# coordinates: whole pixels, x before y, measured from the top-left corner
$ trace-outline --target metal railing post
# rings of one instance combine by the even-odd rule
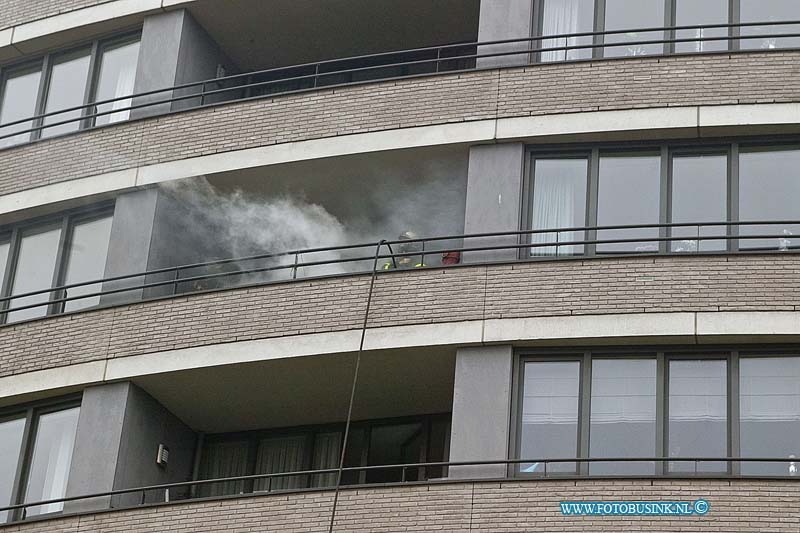
[[[294,265],[292,269],[292,278],[293,280],[297,279],[297,274],[299,259],[299,252],[295,253]]]

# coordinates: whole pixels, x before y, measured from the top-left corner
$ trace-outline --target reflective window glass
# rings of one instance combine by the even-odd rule
[[[63,498],[65,494],[74,445],[80,408],[74,408],[41,415],[38,420],[32,456],[27,479],[26,502],[42,501]],[[27,507],[27,516],[32,516],[61,511],[64,503],[56,503],[46,505]]]
[[[615,46],[606,46],[604,50],[605,57],[634,56],[653,54],[659,54],[663,52],[663,44],[636,44],[645,41],[656,41],[664,39],[664,31],[643,32],[638,30],[648,28],[661,28],[665,26],[665,18],[664,14],[665,4],[664,0],[606,0],[605,31],[624,30],[617,33],[605,36],[605,43],[622,43]]]
[[[102,101],[133,94],[139,51],[139,41],[109,48],[104,51],[100,60],[100,66],[95,97],[95,101]],[[94,122],[99,125],[128,120],[131,111],[127,109],[131,106],[132,100],[128,98],[97,106],[97,113],[109,113],[97,117]],[[111,111],[121,110],[116,112]]]
[[[7,243],[0,243],[0,289],[3,285],[6,268],[7,266],[8,256],[10,249],[10,244],[6,242]]]
[[[742,23],[793,21],[800,20],[800,3],[796,0],[740,0],[740,18]],[[766,49],[800,47],[800,38],[795,37],[787,38],[770,37],[771,34],[800,34],[800,25],[782,25],[778,24],[763,26],[746,26],[741,28],[741,36],[754,36],[750,39],[742,39],[740,47],[744,49]]]
[[[594,0],[545,0],[543,8],[542,23],[542,36],[559,35],[592,32],[594,25]],[[592,58],[592,48],[577,48],[566,50],[554,50],[542,52],[541,60],[545,62]],[[582,37],[562,37],[544,40],[540,41],[542,49],[588,45],[593,43],[592,35]]]
[[[601,155],[599,166],[599,180],[597,214],[599,226],[659,224],[660,194],[660,155],[645,153],[625,155]],[[597,235],[599,240],[658,238],[659,234],[658,228],[602,230]],[[631,252],[656,252],[660,248],[657,241],[650,242],[632,242],[609,244],[598,244],[597,249],[598,253]]]
[[[561,459],[577,457],[580,366],[580,362],[524,362],[519,455],[519,459]],[[574,462],[544,464],[538,463],[524,463],[520,465],[521,472],[538,474],[551,473],[576,472],[576,466]]]
[[[83,282],[102,279],[104,275],[113,217],[106,217],[97,220],[76,224],[71,237],[65,280],[66,285]],[[65,302],[65,311],[71,311],[86,308],[99,304],[99,296]],[[102,283],[93,285],[82,286],[67,290],[66,297],[75,297],[80,295],[97,293],[102,290]]]
[[[597,359],[592,362],[590,456],[594,458],[611,457],[652,457],[656,455],[656,360],[617,359]],[[594,475],[643,475],[654,474],[654,462],[632,462],[600,463],[590,464],[590,473]]]
[[[676,26],[694,26],[728,24],[728,0],[676,0]],[[729,45],[727,40],[715,40],[680,42],[675,44],[675,51],[685,53],[727,50]],[[695,29],[676,30],[676,39],[727,37],[729,28],[697,28]]]
[[[422,423],[413,422],[401,424],[384,424],[372,426],[369,439],[368,465],[385,465],[419,463],[424,455],[425,438]],[[399,482],[402,478],[402,469],[368,470],[366,477],[368,483]],[[408,469],[406,479],[414,481],[416,474],[416,469]]]
[[[586,158],[564,159],[551,159],[537,158],[534,163],[533,197],[531,213],[531,230],[543,230],[586,226],[586,205],[588,162]],[[573,231],[538,233],[531,235],[531,243],[535,245],[585,240],[585,232]],[[548,246],[531,248],[531,256],[568,255],[583,253],[584,245],[567,245],[565,246]]]
[[[33,127],[33,122],[29,121],[4,127],[1,125],[35,116],[38,93],[41,76],[41,64],[26,69],[12,72],[7,75],[1,91],[2,101],[0,105],[0,137],[22,131],[28,130]],[[28,141],[31,137],[31,131],[6,138],[0,139],[0,148]]]
[[[83,105],[87,83],[90,61],[90,55],[87,51],[58,58],[54,63],[51,70],[46,100],[45,113],[50,113]],[[70,123],[43,129],[42,136],[46,137],[71,132],[80,128],[80,120]],[[44,119],[44,124],[54,124],[78,118],[81,116],[81,110],[60,113]]]
[[[740,444],[742,457],[784,457],[794,459],[800,457],[800,357],[769,357],[765,358],[741,358],[740,363]],[[797,475],[800,464],[792,460],[785,463],[741,463],[741,473],[748,475]]]
[[[304,434],[296,435],[264,438],[259,441],[255,469],[255,474],[281,473],[306,470],[305,461],[307,438]],[[305,487],[307,483],[307,475],[302,476],[292,476],[256,479],[254,483],[254,490],[258,491],[292,489]]]
[[[0,507],[4,507],[12,504],[12,493],[18,465],[22,443],[25,421],[24,417],[12,420],[0,421]],[[0,525],[8,520],[8,512],[0,512]]]
[[[675,460],[678,458],[719,457],[727,457],[727,364],[725,360],[673,360],[669,362],[668,443],[669,471],[694,473],[711,472],[723,472],[727,470],[726,462],[684,461]]]
[[[61,232],[60,228],[43,231],[32,232],[24,234],[20,240],[18,256],[11,294],[15,295],[28,293],[52,287]],[[10,322],[45,316],[47,312],[47,304],[9,313],[8,320]],[[50,292],[11,300],[10,308],[16,308],[46,302],[50,299]]]
[[[739,220],[744,221],[770,221],[797,220],[798,216],[797,200],[800,196],[800,150],[779,150],[766,149],[744,151],[740,152],[739,171]],[[739,231],[740,235],[758,235],[774,237],[767,239],[741,239],[739,245],[741,249],[755,248],[788,250],[800,247],[800,237],[792,239],[792,235],[800,235],[800,225],[781,224],[742,226]]]
[[[211,440],[204,442],[202,449],[202,456],[199,471],[199,479],[221,479],[248,475],[249,447],[249,441],[245,439],[235,439],[231,440]],[[200,485],[197,493],[202,497],[207,497],[238,494],[244,491],[244,481],[230,481],[224,482]]]
[[[674,156],[672,160],[672,183],[671,222],[676,223],[727,222],[727,155],[698,155]],[[699,226],[675,227],[670,230],[672,237],[680,237],[684,239],[671,242],[671,251],[676,252],[716,251],[726,249],[727,243],[723,240],[702,240],[697,237],[722,236],[726,235],[727,227],[723,226]]]
[[[314,443],[314,449],[312,461],[312,470],[321,470],[337,468],[339,465],[341,450],[341,443],[342,433],[338,431],[316,433]],[[314,487],[330,487],[335,485],[337,476],[335,472],[334,473],[318,474],[313,476],[311,486]]]

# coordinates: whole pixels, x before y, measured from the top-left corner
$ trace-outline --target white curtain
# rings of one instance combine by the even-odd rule
[[[312,469],[317,470],[324,469],[337,468],[339,464],[341,449],[341,432],[329,432],[327,433],[321,433],[316,436],[314,449]],[[312,482],[312,486],[317,487],[330,487],[335,485],[337,475],[334,473],[314,475]]]
[[[304,460],[306,444],[306,435],[297,435],[296,436],[278,437],[262,439],[259,443],[255,474],[281,473],[304,470]],[[254,490],[259,491],[289,489],[306,487],[306,476],[287,476],[285,477],[275,477],[271,481],[267,478],[256,480]]]
[[[217,479],[247,475],[248,447],[248,440],[238,441],[206,442],[203,447],[202,459],[200,467],[200,479]],[[244,485],[242,481],[233,481],[200,485],[199,494],[204,497],[228,495],[243,493]]]
[[[129,63],[123,64],[118,76],[113,98],[132,95],[134,88],[137,64],[136,62],[127,62]],[[118,100],[112,103],[112,110],[125,109],[124,111],[120,111],[109,115],[109,122],[113,123],[127,120],[131,114],[129,108],[132,104],[132,99],[125,99],[123,100]]]
[[[554,35],[575,33],[579,31],[579,0],[547,0],[545,7],[542,35]],[[572,50],[566,50],[542,52],[542,62],[563,61],[567,59],[572,59],[579,57],[581,50],[576,49]],[[547,39],[542,41],[542,48],[553,48],[563,46],[574,46],[578,44],[578,38],[563,38]]]
[[[562,179],[557,175],[536,177],[533,205],[533,219],[532,230],[542,230],[569,227],[575,226],[575,203],[576,187],[572,180]],[[532,235],[532,244],[539,244],[574,241],[581,240],[581,232],[554,232],[550,233],[536,233]],[[578,253],[582,250],[582,245],[571,245],[569,246],[544,246],[531,248],[531,256],[537,256],[568,255]]]

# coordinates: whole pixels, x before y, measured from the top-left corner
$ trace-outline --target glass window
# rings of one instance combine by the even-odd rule
[[[605,43],[623,43],[616,46],[605,47],[604,52],[605,57],[636,56],[651,54],[659,54],[663,52],[663,44],[634,44],[638,42],[664,40],[664,31],[641,32],[632,30],[647,28],[661,28],[665,26],[665,0],[606,0],[605,31],[628,30],[623,32],[605,36]]]
[[[765,149],[740,152],[739,220],[744,221],[797,220],[797,199],[800,195],[800,150],[772,150]],[[776,236],[771,239],[742,239],[739,244],[741,249],[753,248],[789,250],[800,245],[800,239],[791,236],[800,234],[800,225],[770,225],[758,226],[741,226],[739,235],[763,235]]]
[[[417,422],[412,423],[377,425],[373,426],[370,433],[368,460],[368,465],[384,465],[418,463],[424,458],[425,437],[422,424]],[[402,478],[401,469],[368,470],[366,475],[368,483],[399,482]],[[415,480],[416,469],[408,469],[406,479]]]
[[[65,280],[65,284],[70,284],[102,279],[104,275],[113,217],[106,217],[101,219],[75,224],[71,238]],[[86,308],[99,304],[100,297],[93,297],[65,302],[65,311],[71,311]],[[79,295],[96,293],[102,290],[102,283],[88,286],[82,286],[67,290],[67,297],[74,297]]]
[[[26,502],[31,502],[63,498],[65,494],[74,445],[80,408],[73,408],[41,415],[38,420],[32,456],[27,479]],[[28,507],[27,516],[32,516],[61,511],[64,503],[57,503],[47,505]]]
[[[203,445],[199,479],[218,479],[243,476],[248,475],[249,440],[245,439],[206,441]],[[231,481],[203,485],[199,485],[199,496],[207,497],[237,494],[244,492],[244,481]]]
[[[552,362],[537,362],[524,362],[519,455],[519,459],[561,459],[577,457],[578,443],[578,428],[580,363],[576,361]],[[547,473],[563,473],[576,471],[576,463],[551,463],[546,466]],[[541,474],[545,473],[545,465],[541,463],[524,463],[520,465],[521,472]]]
[[[297,435],[265,438],[260,440],[256,460],[255,474],[281,473],[305,470],[305,460],[307,435]],[[253,490],[260,491],[293,489],[307,486],[307,476],[288,476],[286,477],[266,478],[255,480]]]
[[[6,243],[0,243],[0,289],[3,285],[10,247],[10,245],[7,241]]]
[[[676,26],[692,26],[724,24],[728,24],[728,0],[676,0]],[[728,50],[728,40],[719,40],[680,42],[675,44],[675,51],[684,53]],[[676,39],[725,37],[729,34],[727,28],[699,28],[695,29],[676,30]]]
[[[588,173],[588,162],[586,158],[563,159],[549,159],[537,158],[534,163],[533,200],[531,228],[537,230],[586,226],[586,201]],[[584,232],[566,232],[540,233],[531,235],[532,244],[540,244],[561,242],[580,241],[585,239]],[[567,246],[551,246],[531,248],[531,256],[571,255],[583,253],[584,245],[569,245]]]
[[[669,362],[668,441],[668,458],[689,457],[727,457],[727,364],[725,360],[673,360]],[[702,462],[670,460],[669,465],[670,472],[725,472],[728,466],[723,462]]]
[[[50,113],[83,105],[88,77],[90,61],[90,55],[88,51],[78,53],[65,56],[56,60],[52,67],[47,91],[45,113]],[[80,120],[70,123],[43,129],[41,137],[52,136],[78,130],[80,126]],[[44,125],[53,124],[81,117],[81,110],[60,113],[44,119]]]
[[[545,0],[543,9],[542,28],[542,36],[592,32],[594,27],[594,0]],[[584,48],[582,49],[558,50],[542,52],[541,60],[545,62],[592,58],[592,48]],[[583,37],[563,37],[539,41],[543,49],[589,45],[593,43],[592,35]]]
[[[11,295],[28,293],[52,287],[61,232],[60,228],[26,233],[21,236]],[[42,305],[37,307],[9,313],[8,318],[9,322],[45,316],[47,312],[47,305]],[[11,308],[31,305],[49,301],[50,293],[42,294],[11,300]]]
[[[740,358],[740,444],[742,457],[776,457],[797,458],[800,454],[800,357],[771,357],[767,358]],[[785,463],[754,463],[742,462],[741,467],[742,474],[761,475],[789,475],[791,465],[797,468],[798,464],[793,461]]]
[[[25,421],[24,417],[12,420],[0,421],[0,507],[4,507],[12,504],[12,493],[18,465],[22,443]],[[0,512],[0,525],[8,520],[8,512]]]
[[[41,75],[41,64],[21,70],[15,71],[7,75],[1,91],[2,101],[0,105],[0,125],[32,117],[36,114],[37,99]],[[28,130],[33,126],[32,120],[18,124],[4,127],[0,126],[0,137],[16,132]],[[31,140],[31,133],[27,132],[11,137],[0,139],[0,148]]]
[[[672,186],[671,219],[673,223],[727,222],[727,155],[713,155],[696,155],[674,156],[672,160]],[[712,226],[696,227],[676,227],[671,229],[671,237],[685,237],[685,240],[671,241],[671,251],[676,252],[714,251],[726,249],[727,243],[723,240],[698,240],[697,237],[725,235],[727,230],[726,226]]]
[[[95,97],[95,101],[102,101],[133,94],[139,51],[139,41],[105,49],[100,60],[100,66]],[[131,107],[132,99],[123,99],[111,103],[98,105],[96,109],[98,113],[108,112],[109,114],[98,116],[94,122],[98,125],[106,124],[129,119],[130,111],[125,108]],[[110,113],[118,109],[122,111]]]
[[[653,224],[659,224],[660,194],[660,158],[658,154],[643,153],[639,154],[601,155],[599,166],[598,207],[598,226]],[[607,230],[598,231],[598,240],[615,239],[654,238],[659,236],[658,228]],[[655,252],[659,250],[658,241],[652,242],[637,242],[597,245],[597,252]]]
[[[654,359],[647,360],[625,359],[614,360],[600,359],[592,361],[590,457],[652,457],[657,455],[655,442],[656,426],[656,363]],[[594,475],[646,475],[655,473],[654,462],[621,462],[617,463],[591,463],[589,472]]]
[[[312,463],[312,470],[323,470],[327,469],[338,468],[340,459],[342,433],[338,431],[316,433],[314,444],[314,449]],[[336,473],[321,474],[314,475],[312,479],[312,487],[330,487],[335,485],[337,477]]]
[[[740,19],[742,23],[793,21],[800,20],[800,3],[796,0],[741,0]],[[741,39],[741,49],[768,49],[794,47],[800,47],[800,38],[781,38],[769,37],[770,34],[800,33],[800,25],[770,25],[768,26],[746,26],[741,28],[741,36],[757,36],[759,38]]]

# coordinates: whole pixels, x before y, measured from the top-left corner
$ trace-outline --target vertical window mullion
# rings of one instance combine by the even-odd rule
[[[729,0],[729,24],[739,24],[741,20],[740,0]],[[741,29],[737,26],[729,28],[728,36],[730,37],[728,49],[732,51],[740,50],[740,42],[738,39],[741,33]]]
[[[25,487],[27,483],[27,472],[30,465],[33,447],[34,423],[34,412],[33,408],[28,408],[26,415],[26,421],[23,436],[15,477],[14,486],[12,490],[12,504],[19,504],[23,503],[25,496]],[[17,521],[23,518],[23,510],[18,509],[9,513],[9,522]]]
[[[729,366],[729,373],[728,394],[729,398],[728,407],[729,430],[728,453],[729,457],[741,457],[740,448],[740,380],[739,354],[738,350],[730,353]],[[739,475],[741,471],[741,463],[734,461],[729,466],[729,473],[733,475]]]
[[[46,106],[46,100],[52,69],[52,54],[47,54],[42,61],[40,79],[36,103],[34,110],[34,115],[39,115],[43,114]],[[39,118],[34,120],[31,126],[35,130],[31,131],[30,140],[39,140],[42,136],[42,126],[44,122],[44,118]]]
[[[670,159],[670,151],[667,145],[661,146],[660,185],[659,214],[659,224],[668,224],[670,221],[670,198],[671,194],[670,179],[671,160]],[[663,240],[659,242],[658,248],[660,253],[665,254],[671,250],[671,241]],[[659,228],[659,234],[660,238],[669,238],[671,234],[670,228],[663,226]]]
[[[67,250],[70,245],[72,225],[71,216],[65,216],[61,223],[61,227],[53,277],[51,283],[51,289],[60,286],[64,278],[66,267],[66,259],[68,256]],[[56,314],[60,313],[64,306],[62,302],[48,305],[48,314]],[[50,290],[49,297],[50,301],[60,299],[63,291],[54,291]]]
[[[0,287],[0,296],[7,297],[11,295],[11,289],[13,285],[13,279],[15,275],[15,269],[19,251],[20,233],[17,227],[13,229],[10,239],[10,243],[2,287]],[[11,301],[0,302],[0,311],[4,311],[11,307]],[[8,314],[4,312],[0,317],[0,324],[4,324],[7,322]]]
[[[664,27],[672,27],[676,26],[677,0],[665,0],[664,19]],[[665,54],[670,55],[675,53],[675,42],[665,42],[662,51]],[[672,29],[663,33],[663,38],[669,41],[676,39],[676,30]]]
[[[667,447],[668,419],[668,375],[667,377],[668,367],[665,355],[662,351],[657,354],[656,386],[656,457],[667,459],[668,453]],[[668,470],[665,460],[656,461],[655,470],[656,475],[664,475]]]
[[[738,251],[739,247],[738,237],[740,229],[738,225],[740,218],[739,195],[739,167],[739,143],[733,143],[730,148],[729,155],[729,207],[729,215],[728,220],[731,224],[728,228],[727,234],[729,235],[728,244],[728,252],[734,252]]]
[[[582,458],[588,458],[590,455],[589,445],[590,441],[591,390],[591,352],[587,351],[584,355],[581,362],[581,373],[579,387],[579,407],[578,430],[578,456]],[[589,473],[589,463],[585,462],[581,462],[576,465],[579,475],[587,476]]]
[[[596,0],[595,9],[595,33],[603,32],[605,28],[605,22],[606,0]],[[604,55],[602,46],[605,40],[605,36],[595,34],[593,42],[595,46],[593,49],[592,57],[596,59],[602,58]]]
[[[589,165],[589,187],[587,196],[588,205],[587,214],[588,218],[587,223],[589,227],[596,227],[598,218],[598,198],[599,176],[599,149],[595,148],[591,151]],[[593,257],[596,253],[597,244],[587,244],[585,248],[585,254]],[[597,230],[589,230],[586,234],[586,241],[593,241],[597,239]]]
[[[97,73],[99,66],[98,60],[99,50],[99,40],[92,43],[88,73],[83,101],[84,107],[81,113],[82,117],[93,114],[93,109],[90,104],[94,101],[94,94],[96,89],[97,77]],[[80,129],[90,128],[93,123],[92,119],[83,118],[81,121]]]

